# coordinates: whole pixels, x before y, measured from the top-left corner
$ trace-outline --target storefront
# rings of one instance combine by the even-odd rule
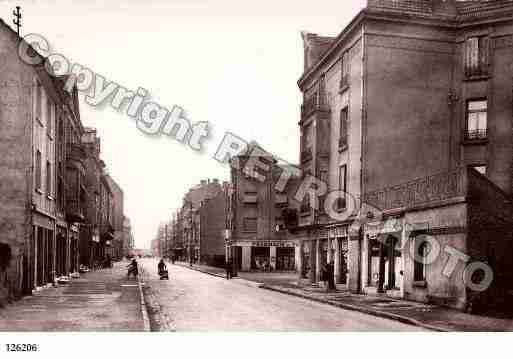
[[[272,271],[276,270],[285,271],[294,271],[296,266],[295,259],[296,252],[295,250],[296,244],[290,241],[235,241],[230,245],[233,264],[238,270],[247,271],[251,270],[260,271]]]
[[[397,297],[401,297],[403,278],[402,237],[403,228],[402,219],[390,219],[384,222],[379,222],[366,224],[364,232],[363,263],[363,289],[365,293],[385,293],[391,296]]]

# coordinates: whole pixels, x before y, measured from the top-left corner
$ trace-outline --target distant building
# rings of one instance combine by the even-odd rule
[[[299,177],[299,169],[286,164],[288,170],[293,174],[284,190],[279,192],[276,187],[282,168],[278,166],[277,160],[253,142],[244,154],[239,155],[232,160],[230,185],[226,194],[228,204],[226,214],[227,218],[226,223],[228,244],[231,258],[236,269],[244,271],[255,270],[269,270],[292,271],[296,270],[298,250],[298,243],[293,235],[287,230],[285,225],[284,210],[293,207],[294,200],[293,195],[296,188],[294,184]],[[268,172],[249,164],[254,155],[259,158],[252,159],[269,168]]]

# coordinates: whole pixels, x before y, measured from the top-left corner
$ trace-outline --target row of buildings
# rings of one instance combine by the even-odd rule
[[[33,290],[54,283],[61,277],[78,273],[80,264],[91,267],[108,255],[119,258],[133,245],[129,221],[123,214],[123,191],[109,174],[100,156],[100,140],[95,129],[84,127],[80,115],[77,89],[65,90],[65,84],[68,78],[54,76],[45,68],[43,58],[40,65],[30,65],[22,61],[17,51],[23,40],[2,21],[0,21],[0,251],[0,300],[31,294]]]
[[[299,120],[300,148],[298,165],[286,165],[253,144],[242,154],[232,159],[231,182],[218,187],[225,195],[224,236],[215,238],[225,242],[226,255],[238,270],[267,269],[297,271],[299,280],[315,283],[319,281],[323,264],[334,262],[336,283],[354,292],[389,296],[442,304],[463,310],[506,301],[513,288],[513,35],[513,1],[369,0],[365,8],[334,38],[304,32],[304,72],[297,83],[304,97]],[[177,247],[193,258],[201,258],[201,243],[198,247],[194,239],[202,223],[194,220],[201,211],[202,205],[185,200],[182,210],[167,228],[174,228],[164,239],[179,235]],[[344,193],[327,207],[323,205],[333,191]],[[306,194],[304,185],[308,178],[315,178],[315,185],[308,184]],[[435,247],[437,256],[425,261]],[[221,207],[216,207],[215,216],[220,215]],[[285,170],[288,180],[281,184]],[[492,284],[479,287],[484,280]]]
[[[227,193],[229,186],[227,182],[220,183],[217,179],[207,179],[202,181],[187,192],[183,199],[182,207],[174,214],[170,220],[160,225],[156,237],[152,242],[151,247],[154,256],[167,257],[194,263],[201,263],[211,265],[224,266],[225,260],[225,245]]]

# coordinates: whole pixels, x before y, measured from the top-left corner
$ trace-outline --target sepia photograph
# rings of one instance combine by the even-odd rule
[[[0,0],[0,356],[22,352],[53,358],[151,354],[235,357],[273,358],[334,356],[339,345],[355,347],[345,355],[398,356],[399,340],[407,342],[405,348],[468,347],[490,332],[496,340],[513,330],[513,0],[325,0],[311,1],[173,0]],[[454,333],[467,333],[457,345]]]

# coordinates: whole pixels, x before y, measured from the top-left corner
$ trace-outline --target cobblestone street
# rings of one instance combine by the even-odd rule
[[[157,273],[157,261],[148,259],[142,261],[146,271],[145,284],[151,287],[151,291],[160,308],[161,315],[169,321],[168,329],[179,331],[416,331],[422,329],[394,321],[375,317],[362,313],[346,310],[280,293],[263,290],[251,285],[249,281],[228,280],[178,266],[168,265],[170,280],[159,280]]]

